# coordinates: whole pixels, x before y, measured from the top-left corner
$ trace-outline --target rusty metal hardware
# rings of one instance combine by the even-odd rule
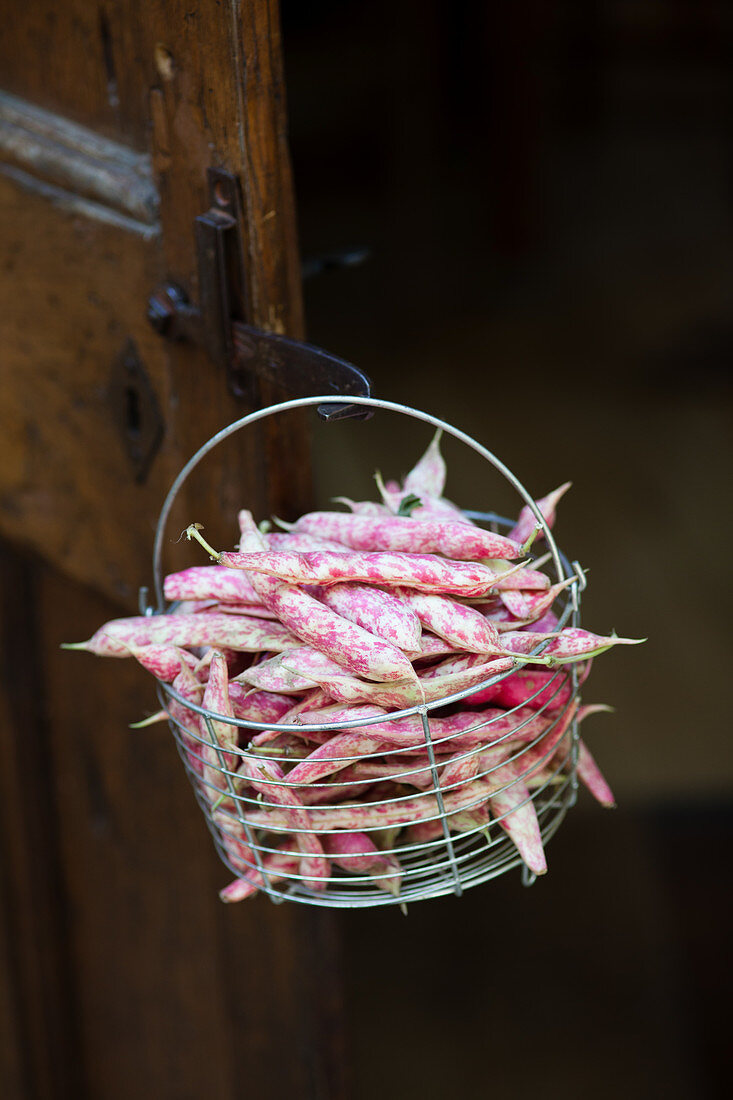
[[[157,288],[148,301],[147,317],[154,329],[166,338],[190,341],[202,347],[225,374],[229,390],[234,396],[244,398],[254,407],[258,406],[258,382],[264,379],[279,386],[290,397],[305,397],[315,393],[369,396],[371,387],[368,377],[353,365],[316,347],[250,326],[242,314],[242,303],[246,300],[244,267],[241,234],[241,199],[237,178],[220,169],[208,169],[210,209],[196,218],[195,227],[198,261],[200,305],[191,304],[182,288],[173,283],[167,283]],[[323,406],[318,410],[323,419],[367,418],[372,412],[346,403],[336,406]]]
[[[133,469],[136,482],[143,483],[164,436],[164,424],[156,394],[133,341],[128,340],[113,365],[109,383],[109,405],[124,447]]]
[[[230,390],[237,396],[252,396],[250,387],[235,369],[232,324],[235,320],[243,321],[242,306],[244,299],[244,267],[240,229],[241,221],[241,198],[237,178],[220,169],[209,169],[207,175],[210,208],[195,219],[195,233],[198,264],[199,306],[190,303],[184,290],[173,283],[168,283],[156,289],[148,301],[148,320],[159,333],[169,338],[190,341],[204,348],[212,361],[224,370]]]

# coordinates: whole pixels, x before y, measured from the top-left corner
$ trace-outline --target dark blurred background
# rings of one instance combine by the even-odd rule
[[[614,704],[617,713],[589,722],[586,736],[617,796],[618,810],[602,810],[585,792],[549,848],[549,876],[526,891],[515,873],[455,899],[414,906],[406,920],[397,912],[343,914],[351,1067],[356,1096],[436,1098],[486,1089],[508,1095],[707,1098],[729,1094],[730,1046],[724,1012],[729,981],[731,794],[733,775],[727,679],[731,614],[728,572],[733,258],[733,7],[723,3],[632,0],[507,4],[426,0],[290,3],[283,10],[291,141],[304,258],[365,245],[372,255],[361,267],[328,271],[305,284],[310,339],[356,362],[372,376],[375,394],[422,408],[471,433],[507,464],[536,496],[571,478],[556,529],[559,544],[590,570],[582,614],[589,629],[649,638],[644,647],[609,653],[598,660],[584,698]],[[357,424],[317,436],[317,466],[323,491],[370,492]],[[430,436],[417,430],[407,452],[401,425],[391,421],[379,438],[379,464],[385,475],[400,475]],[[448,446],[449,494],[464,505],[493,507],[458,447]]]

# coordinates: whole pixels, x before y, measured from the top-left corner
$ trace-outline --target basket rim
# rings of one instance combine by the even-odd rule
[[[163,614],[170,613],[174,605],[166,606],[163,590],[162,559],[163,541],[170,512],[183,485],[198,464],[220,443],[242,429],[270,416],[300,408],[343,403],[344,395],[321,395],[293,399],[258,409],[231,423],[212,436],[200,447],[179,472],[163,503],[156,528],[153,552],[153,568],[157,608],[149,608],[148,613]],[[532,511],[542,531],[559,582],[569,580],[574,575],[581,581],[582,575],[577,562],[572,563],[558,548],[546,519],[524,486],[500,459],[471,436],[442,419],[407,405],[374,397],[349,396],[349,403],[406,415],[444,431],[473,450],[505,477]],[[420,715],[426,718],[430,711],[455,703],[500,681],[521,667],[527,662],[515,662],[511,668],[493,674],[479,683],[436,700],[389,712],[389,721]],[[245,729],[262,730],[262,723],[218,714],[186,699],[170,685],[165,684],[161,687],[170,698],[205,718]],[[375,724],[384,719],[384,714],[367,718],[308,724],[315,731],[343,730]],[[579,593],[582,583],[569,585],[569,598],[558,623],[558,632],[579,610]],[[511,527],[512,521],[495,513],[465,509],[466,514],[470,517]],[[298,723],[277,724],[281,732],[298,732],[303,726]],[[547,641],[538,644],[528,656],[538,655],[548,645]],[[140,590],[143,598],[147,590]]]
[[[213,435],[199,448],[178,473],[163,503],[156,527],[153,549],[153,574],[158,613],[165,610],[162,582],[162,562],[163,542],[170,512],[182,487],[198,464],[218,445],[237,432],[261,420],[287,411],[327,404],[344,404],[344,395],[331,394],[293,399],[258,409],[232,422]],[[467,433],[438,417],[404,404],[374,397],[348,396],[348,403],[405,415],[441,430],[471,449],[491,465],[510,483],[533,513],[542,530],[559,582],[563,579],[560,556],[550,527],[534,499],[513,472],[493,453]]]

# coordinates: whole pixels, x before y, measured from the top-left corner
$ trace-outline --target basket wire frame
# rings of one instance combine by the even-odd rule
[[[359,833],[394,836],[381,855],[398,859],[400,868],[357,873],[331,863],[332,876],[324,889],[313,890],[299,870],[281,869],[270,874],[265,859],[276,854],[282,838],[312,831],[291,825],[261,824],[264,814],[276,819],[283,806],[262,794],[248,795],[236,770],[242,756],[261,765],[298,760],[279,751],[221,745],[216,726],[234,726],[233,740],[242,742],[264,728],[262,723],[219,715],[186,698],[167,683],[157,688],[178,750],[219,855],[235,877],[250,880],[276,904],[288,899],[305,904],[334,907],[406,906],[409,902],[461,892],[520,866],[524,885],[531,885],[536,878],[501,825],[505,817],[532,800],[544,846],[549,841],[576,800],[579,736],[574,711],[579,689],[577,665],[556,667],[550,683],[537,689],[530,701],[542,692],[550,696],[533,712],[548,719],[539,733],[498,764],[443,786],[438,771],[447,762],[468,762],[505,741],[513,741],[530,720],[526,718],[497,738],[490,737],[491,717],[460,732],[459,737],[486,728],[490,733],[474,747],[445,756],[454,736],[436,737],[430,721],[432,712],[454,704],[510,675],[513,669],[489,677],[486,681],[432,702],[389,713],[389,721],[417,719],[423,741],[401,746],[385,746],[368,755],[329,758],[340,765],[395,760],[369,790],[381,797],[359,802],[365,780],[343,780],[338,770],[318,782],[305,784],[263,779],[261,786],[286,787],[297,790],[311,819],[326,822],[313,828],[321,837],[358,828],[333,825],[346,793],[351,810],[381,807],[390,824],[358,825]],[[575,578],[554,604],[559,620],[558,628],[580,625],[580,594],[585,586],[585,575],[577,562],[570,563],[557,547],[547,522],[520,481],[486,448],[445,421],[406,406],[373,398],[350,397],[350,402],[410,416],[442,430],[474,450],[508,480],[540,523],[558,582]],[[145,614],[166,614],[163,592],[162,552],[169,514],[182,485],[199,462],[224,439],[263,418],[297,408],[340,402],[338,397],[322,396],[288,401],[255,412],[234,422],[207,441],[180,471],[163,505],[156,532],[153,560],[157,608],[147,607],[147,590],[141,590],[141,611]],[[487,779],[497,769],[511,765],[513,777],[501,786],[491,786],[491,798],[525,781],[520,761],[565,721],[567,725],[556,745],[531,763],[527,798],[512,801],[511,810],[488,816],[486,787],[457,810],[445,804],[467,784]],[[322,724],[276,723],[277,733],[338,733],[355,727],[366,728],[385,719],[381,716]],[[511,527],[511,521],[492,512],[466,511],[466,516],[496,530]],[[457,829],[450,815],[469,813],[483,807],[487,820]],[[400,782],[422,772],[430,782],[416,787]],[[418,841],[409,835],[415,825],[436,835]],[[397,783],[400,793],[381,798],[385,785]],[[562,707],[553,707],[555,697],[568,688]],[[549,642],[541,642],[531,653],[539,655]],[[417,821],[409,809],[421,805]],[[519,706],[503,711],[502,718],[519,710]],[[327,801],[330,792],[339,798],[334,804]],[[418,765],[409,759],[422,754]]]

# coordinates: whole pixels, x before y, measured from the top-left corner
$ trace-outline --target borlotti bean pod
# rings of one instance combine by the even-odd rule
[[[349,403],[369,413],[387,412],[418,420],[463,443],[504,477],[540,526],[549,567],[556,625],[537,638],[528,635],[526,652],[507,658],[454,654],[438,637],[426,634],[419,686],[424,699],[405,706],[388,705],[390,684],[365,681],[364,700],[341,703],[325,694],[321,701],[332,721],[318,720],[318,710],[298,709],[298,684],[317,690],[324,657],[296,638],[290,658],[276,645],[280,624],[263,618],[259,626],[276,631],[267,660],[253,664],[249,683],[229,674],[225,656],[203,650],[191,654],[174,683],[159,682],[159,694],[183,763],[220,856],[235,880],[221,895],[231,901],[262,891],[273,900],[332,907],[405,906],[415,901],[463,891],[518,867],[527,886],[544,870],[543,850],[576,799],[580,747],[577,719],[592,708],[579,708],[579,685],[590,663],[529,665],[538,675],[516,705],[494,707],[465,700],[488,699],[533,657],[540,661],[561,631],[580,628],[580,595],[585,585],[583,570],[559,551],[545,517],[515,475],[479,442],[438,418],[403,405],[366,396],[349,396]],[[141,592],[141,609],[145,615],[171,616],[178,608],[165,600],[162,557],[169,516],[180,489],[196,466],[228,437],[270,417],[306,407],[343,409],[343,396],[302,397],[253,412],[223,429],[200,448],[178,475],[163,506],[154,544],[155,609],[145,606],[146,594]],[[476,503],[477,509],[462,515],[487,531],[508,532],[513,523]],[[275,674],[294,687],[290,698],[255,687]],[[442,647],[442,661],[454,661],[441,687],[431,675]],[[208,682],[203,689],[194,667],[208,662]],[[352,674],[341,668],[346,693],[354,690]],[[536,541],[522,559],[532,568]],[[247,699],[257,717],[236,717],[247,712]]]

